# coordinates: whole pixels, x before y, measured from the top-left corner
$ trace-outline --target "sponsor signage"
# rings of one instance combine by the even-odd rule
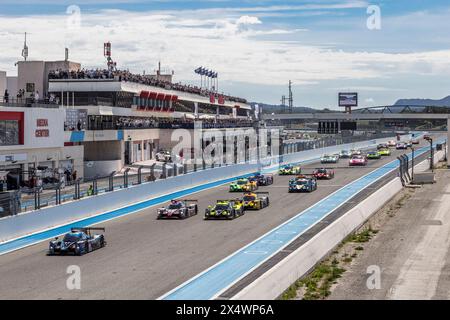
[[[41,119],[36,119],[36,126],[38,127],[35,131],[35,137],[40,138],[44,137],[48,137],[50,136],[49,131],[49,129],[39,129],[43,127],[48,127],[48,119],[40,118]]]
[[[8,154],[4,155],[0,155],[0,162],[7,162],[22,161],[26,161],[27,159],[27,154]]]
[[[37,119],[36,122],[37,123],[37,127],[48,127],[48,119]]]
[[[37,129],[35,132],[35,137],[40,138],[44,137],[48,137],[50,136],[49,134],[49,130],[47,129]]]

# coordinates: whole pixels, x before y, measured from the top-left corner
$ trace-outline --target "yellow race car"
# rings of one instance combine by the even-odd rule
[[[264,208],[269,206],[269,201],[268,192],[249,192],[244,194],[243,201],[243,205],[245,210],[260,210]]]
[[[288,165],[281,167],[278,172],[279,175],[296,175],[301,174],[301,170],[300,166]]]
[[[242,178],[230,184],[230,187],[229,191],[232,192],[245,192],[254,191],[258,189],[258,182],[255,180],[250,180],[246,178]]]

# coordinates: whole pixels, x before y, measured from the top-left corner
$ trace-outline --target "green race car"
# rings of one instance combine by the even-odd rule
[[[289,165],[282,167],[279,170],[278,174],[281,175],[296,175],[301,174],[301,170],[300,166],[296,166]]]
[[[257,190],[258,186],[257,181],[253,180],[252,181],[246,178],[242,178],[230,184],[229,192],[248,192]]]
[[[378,150],[378,152],[380,155],[381,156],[390,156],[391,154],[391,153],[390,149],[386,148],[385,148]]]
[[[381,157],[381,156],[380,152],[376,151],[371,151],[373,152],[368,152],[367,154],[367,158],[370,159],[374,160],[376,159],[380,159]]]
[[[217,200],[216,204],[208,206],[205,210],[205,214],[204,219],[209,220],[213,219],[218,220],[222,219],[231,220],[241,216],[244,214],[244,206],[242,200]]]

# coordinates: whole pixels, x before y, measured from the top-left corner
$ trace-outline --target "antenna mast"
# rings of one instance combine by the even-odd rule
[[[27,61],[28,55],[27,37],[27,34],[25,31],[25,35],[24,46],[22,50],[22,57],[23,57],[25,61]]]

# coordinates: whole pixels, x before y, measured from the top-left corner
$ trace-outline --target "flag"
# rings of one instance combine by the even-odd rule
[[[210,96],[210,103],[215,103],[215,97],[213,93],[211,93]]]

